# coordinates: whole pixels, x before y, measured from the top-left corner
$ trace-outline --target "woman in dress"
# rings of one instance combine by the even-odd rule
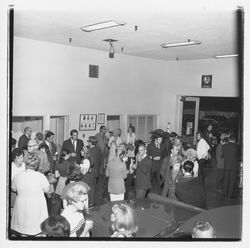
[[[40,225],[48,216],[48,213],[46,201],[44,193],[48,192],[50,188],[50,185],[46,177],[41,173],[37,171],[39,167],[39,160],[38,156],[33,154],[34,155],[28,155],[26,162],[26,170],[17,174],[14,178],[12,182],[12,190],[18,193],[17,195],[13,211],[11,222],[11,229],[15,231],[17,235],[28,235],[35,236],[41,232]]]
[[[123,143],[123,141],[121,137],[120,138],[121,134],[121,129],[118,128],[113,131],[113,136],[109,139],[108,146],[110,148],[109,151],[109,156],[108,161],[110,161],[114,158],[116,157],[116,150],[118,146],[122,143]]]
[[[125,186],[124,178],[125,180],[127,176],[126,164],[123,162],[123,158],[126,154],[126,148],[125,144],[122,144],[117,147],[116,152],[116,157],[110,161],[108,162],[106,170],[106,176],[109,178],[108,183],[108,192],[110,193],[110,197],[111,201],[113,201],[124,200]]]

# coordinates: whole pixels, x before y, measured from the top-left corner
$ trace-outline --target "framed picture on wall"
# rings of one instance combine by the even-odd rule
[[[103,113],[98,113],[98,124],[105,124],[105,114]]]
[[[201,86],[203,88],[212,88],[212,75],[202,75]]]
[[[97,116],[96,114],[80,114],[79,126],[79,130],[82,131],[87,131],[96,130],[96,126]]]

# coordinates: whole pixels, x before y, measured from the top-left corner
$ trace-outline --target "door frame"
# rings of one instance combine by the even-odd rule
[[[182,134],[182,127],[183,107],[183,103],[184,101],[188,101],[195,102],[195,115],[194,130],[193,143],[195,146],[196,142],[196,134],[198,130],[199,113],[200,101],[200,97],[186,96],[178,96],[180,104],[179,119],[179,133]]]

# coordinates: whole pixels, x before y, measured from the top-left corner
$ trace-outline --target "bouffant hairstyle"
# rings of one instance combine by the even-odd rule
[[[90,189],[90,188],[87,183],[81,182],[74,182],[76,183],[72,183],[67,186],[68,187],[65,193],[65,197],[68,203],[75,202],[79,202],[80,198],[81,195],[86,194]]]
[[[42,141],[44,137],[43,133],[41,132],[37,132],[35,136],[36,136],[37,140]]]
[[[52,215],[42,222],[40,227],[43,233],[48,237],[69,237],[70,235],[70,225],[66,218],[60,215]]]
[[[12,159],[13,161],[17,158],[15,157],[18,157],[22,155],[24,156],[24,154],[23,150],[19,148],[15,148],[14,150],[13,148],[12,155]]]
[[[194,161],[196,160],[197,156],[197,151],[191,148],[186,151],[186,156],[187,160]]]
[[[124,204],[120,203],[122,204],[117,204],[113,205],[112,210],[114,217],[112,221],[113,222],[112,229],[115,231],[119,231],[123,229],[127,232],[131,234],[137,232],[138,229],[135,213],[133,209],[133,208],[126,204]]]
[[[97,145],[97,140],[95,136],[91,136],[88,138],[88,142],[92,144],[93,146]]]
[[[183,160],[181,156],[179,155],[175,155],[171,157],[170,162],[170,168],[174,168],[172,167],[176,164],[182,163]]]
[[[203,231],[212,230],[212,234],[214,238],[216,237],[215,234],[215,230],[211,223],[208,221],[196,221],[193,226],[192,235],[194,238],[198,238],[196,236],[197,231],[201,231],[201,232]]]
[[[49,146],[47,144],[43,143],[39,145],[39,150],[44,149],[45,149],[45,152],[48,153],[49,151]]]
[[[35,154],[29,154],[25,162],[26,166],[26,169],[31,169],[37,171],[39,167],[40,163],[40,161],[39,157]]]
[[[83,176],[83,175],[80,168],[73,165],[74,166],[71,166],[69,167],[67,181],[66,179],[65,185],[69,184],[71,181],[76,182],[80,181]]]

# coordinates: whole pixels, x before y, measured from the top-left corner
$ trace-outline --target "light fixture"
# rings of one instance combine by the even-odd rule
[[[189,40],[181,42],[169,43],[162,44],[160,45],[164,48],[177,47],[182,46],[197,45],[202,44],[200,43],[202,42],[193,40],[187,39]]]
[[[117,42],[119,40],[109,39],[105,39],[102,41],[108,42],[110,47],[109,52],[109,58],[114,58],[115,50],[114,49],[113,42]]]
[[[214,58],[218,59],[222,58],[226,58],[237,57],[240,55],[236,54],[225,54],[223,55],[215,55]]]
[[[111,21],[102,22],[98,23],[85,26],[84,26],[80,28],[81,30],[86,32],[90,32],[103,29],[119,26],[122,26],[126,24],[127,23],[121,22],[123,21],[119,21],[109,20]]]

